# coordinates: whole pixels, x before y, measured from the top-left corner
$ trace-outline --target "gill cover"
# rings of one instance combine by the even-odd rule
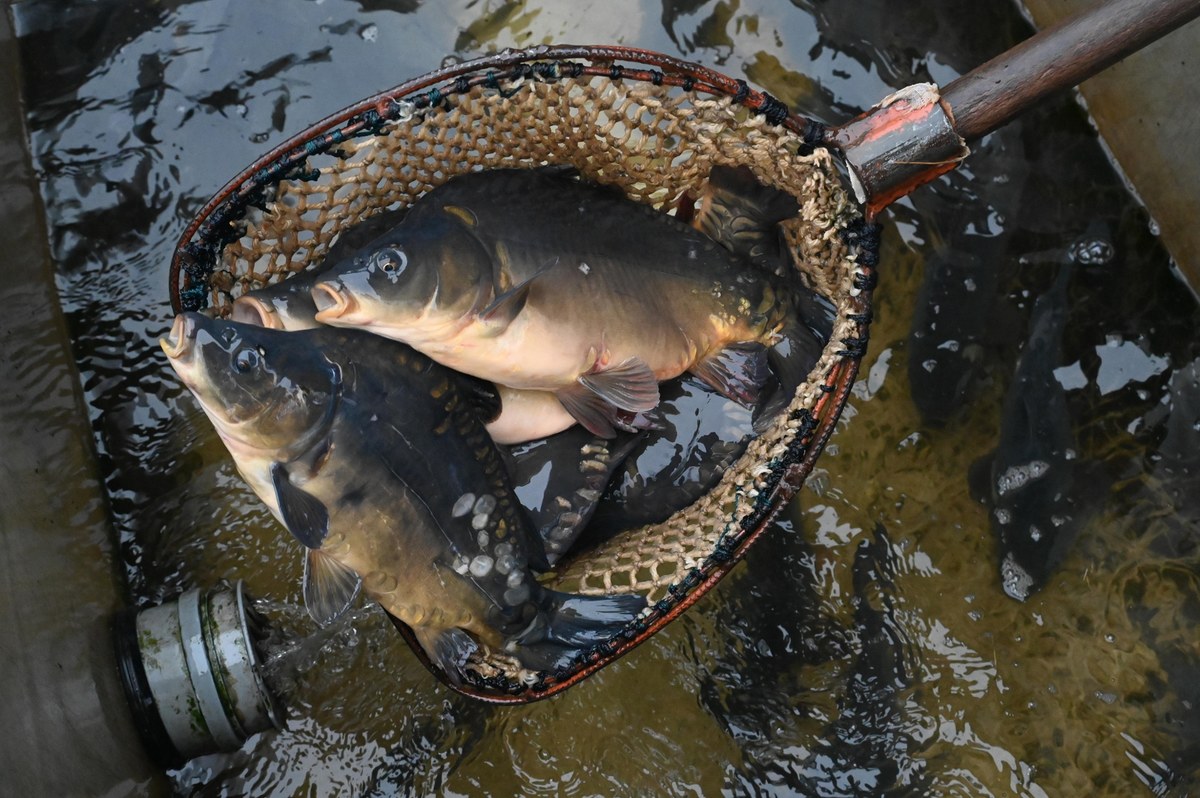
[[[491,301],[487,295],[492,279],[492,258],[472,234],[459,215],[432,208],[428,213],[413,211],[398,225],[332,266],[314,287],[312,295],[319,311],[318,320],[333,325],[362,323],[368,320],[384,327],[405,327],[420,319],[458,319],[478,310],[482,298]]]

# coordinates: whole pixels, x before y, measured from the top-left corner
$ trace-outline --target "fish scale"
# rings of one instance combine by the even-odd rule
[[[604,189],[595,191],[582,218],[566,218],[558,214],[535,214],[543,199],[567,188],[576,192],[578,184],[561,185],[561,180],[542,180],[531,195],[525,175],[520,175],[511,188],[505,187],[505,204],[473,201],[470,208],[479,221],[474,229],[481,238],[486,235],[493,249],[500,242],[510,253],[509,262],[516,265],[507,281],[517,285],[535,275],[537,266],[560,252],[572,252],[574,261],[557,265],[565,272],[561,279],[574,285],[561,291],[582,290],[595,281],[607,281],[614,295],[636,298],[649,279],[666,281],[659,287],[664,295],[696,294],[707,305],[712,298],[723,300],[716,305],[731,319],[744,319],[744,334],[752,335],[772,320],[766,310],[777,308],[770,285],[757,274],[748,274],[742,264],[712,240],[670,216],[629,201]],[[537,227],[513,228],[499,209],[527,217],[537,216]],[[593,231],[591,248],[580,242],[580,227],[584,224]],[[695,254],[694,262],[679,258],[679,247],[690,247]],[[628,323],[645,323],[644,318],[631,309],[623,319]],[[442,208],[458,200],[451,191],[439,198]],[[698,284],[695,275],[717,270],[707,283]],[[750,317],[744,315],[744,303],[748,298],[757,311]],[[629,241],[637,241],[638,256],[631,259]],[[578,306],[571,305],[562,314],[578,312]],[[606,311],[626,308],[618,302]],[[516,238],[518,231],[531,237]]]

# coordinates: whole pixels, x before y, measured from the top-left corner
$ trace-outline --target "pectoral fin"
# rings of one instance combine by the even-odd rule
[[[347,610],[354,600],[361,586],[361,580],[357,573],[333,557],[315,548],[307,548],[305,557],[302,589],[306,607],[311,617],[320,625],[326,625],[334,621]]]
[[[528,298],[528,293],[534,278],[531,278],[496,297],[494,301],[482,310],[479,314],[480,321],[494,334],[499,334],[507,328],[523,309]]]
[[[614,367],[582,376],[575,384],[555,393],[567,411],[592,433],[603,438],[613,438],[618,430],[630,430],[633,426],[629,415],[647,412],[657,406],[659,399],[658,384],[655,375],[640,358],[632,358]]]
[[[530,290],[535,282],[558,263],[559,258],[556,257],[539,268],[535,274],[517,285],[496,294],[494,301],[478,313],[479,321],[494,334],[502,333],[522,311],[527,301]],[[506,275],[500,274],[494,281],[497,291],[504,282],[502,278]]]
[[[581,376],[578,381],[585,387],[617,408],[635,413],[650,411],[659,403],[658,380],[648,365],[641,358],[633,357],[615,366]]]
[[[277,462],[271,465],[270,472],[277,502],[284,525],[302,545],[310,549],[319,549],[328,532],[328,513],[323,503],[315,497],[292,484],[289,479],[285,465]]]
[[[607,439],[615,437],[617,433],[616,421],[619,410],[583,386],[576,384],[555,394],[569,414],[594,435]]]
[[[763,344],[755,342],[739,342],[726,347],[694,364],[690,369],[691,373],[708,385],[715,391],[750,408],[757,402],[761,389],[771,377],[766,348]]]

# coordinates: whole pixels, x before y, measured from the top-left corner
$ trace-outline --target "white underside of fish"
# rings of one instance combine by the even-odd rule
[[[440,335],[431,328],[379,328],[375,331],[403,340],[441,363],[462,372],[506,386],[524,390],[557,391],[571,386],[582,376],[600,372],[634,358],[644,361],[659,381],[680,375],[711,347],[707,341],[697,342],[678,326],[662,330],[667,325],[656,325],[656,340],[624,341],[622,336],[610,335],[603,329],[586,331],[527,307],[500,334],[478,317],[468,324],[443,327]]]
[[[570,415],[553,393],[545,391],[516,390],[505,386],[498,386],[502,407],[500,415],[485,426],[494,442],[501,444],[515,444],[550,436],[567,429],[575,423],[574,417]]]

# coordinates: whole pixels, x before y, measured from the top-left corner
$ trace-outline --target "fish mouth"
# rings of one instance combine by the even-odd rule
[[[319,322],[327,322],[336,320],[344,317],[354,309],[356,304],[353,298],[346,293],[344,289],[335,284],[324,282],[318,282],[311,290],[312,299],[317,310],[315,320]]]
[[[170,360],[184,362],[188,361],[194,350],[192,345],[195,339],[198,327],[194,319],[187,314],[178,314],[168,335],[159,339],[160,346]]]
[[[230,315],[230,320],[263,328],[281,330],[283,325],[276,310],[256,297],[242,296],[234,301]]]

